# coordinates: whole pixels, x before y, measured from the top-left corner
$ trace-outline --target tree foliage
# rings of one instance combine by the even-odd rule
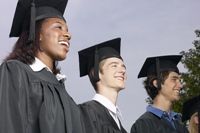
[[[182,112],[182,108],[183,102],[192,97],[196,96],[200,94],[200,30],[195,30],[195,31],[197,38],[197,39],[193,41],[193,45],[195,46],[187,51],[183,51],[179,53],[183,55],[182,61],[181,61],[183,64],[185,69],[186,67],[187,72],[183,73],[182,74],[183,82],[184,86],[182,91],[184,92],[184,93],[181,98],[181,100],[174,104],[174,110],[178,112]]]

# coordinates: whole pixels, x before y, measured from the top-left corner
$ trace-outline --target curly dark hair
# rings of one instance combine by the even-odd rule
[[[152,100],[156,97],[160,89],[161,88],[158,88],[153,85],[153,81],[156,80],[157,80],[157,76],[156,75],[152,75],[150,76],[149,76],[144,80],[143,85],[144,83],[144,88],[145,88],[147,93]],[[162,73],[161,71],[160,78],[161,84],[163,84],[168,77],[170,72],[171,71],[163,71]]]
[[[19,37],[13,48],[11,52],[4,60],[4,61],[11,60],[18,60],[26,64],[32,64],[35,60],[35,58],[36,54],[40,47],[39,46],[39,37],[42,24],[42,23],[44,19],[37,22],[36,23],[36,34],[35,41],[29,41],[28,39],[29,35],[29,31],[23,31]],[[54,62],[53,70],[52,70],[54,74],[60,73],[60,69],[57,68],[57,61]]]

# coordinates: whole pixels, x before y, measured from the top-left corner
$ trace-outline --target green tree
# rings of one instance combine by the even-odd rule
[[[187,72],[183,73],[182,74],[183,81],[184,87],[182,91],[184,93],[180,101],[174,104],[174,110],[178,112],[182,112],[182,106],[184,101],[194,96],[196,96],[200,94],[200,30],[195,30],[195,31],[197,38],[197,39],[193,41],[194,48],[189,49],[188,51],[183,51],[179,53],[183,55],[182,61],[181,61],[183,64],[185,69],[186,67]]]

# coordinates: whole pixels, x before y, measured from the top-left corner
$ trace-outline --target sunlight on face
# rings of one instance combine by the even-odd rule
[[[113,58],[109,58],[104,60],[104,65],[103,63],[102,69],[99,76],[100,78],[101,83],[108,87],[109,88],[114,88],[119,91],[120,90],[124,88],[125,88],[125,82],[127,78],[126,73],[126,68],[123,61],[122,60],[118,58],[112,57]]]
[[[174,72],[170,72],[168,77],[167,78],[164,82],[164,84],[162,84],[162,89],[161,87],[160,94],[161,94],[167,99],[172,102],[175,101],[179,100],[180,98],[180,92],[182,88],[181,80],[181,76],[178,73]]]
[[[53,60],[58,60],[56,61],[63,60],[67,57],[66,56],[67,52],[68,54],[70,44],[69,41],[71,37],[68,31],[68,28],[64,20],[57,18],[49,18],[44,20],[41,27],[40,40],[40,48],[41,50],[39,51],[40,55],[48,60],[48,59]]]

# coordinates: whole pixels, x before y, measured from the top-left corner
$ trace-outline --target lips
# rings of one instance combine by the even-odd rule
[[[177,89],[173,90],[177,93],[175,94],[180,94],[180,90]]]
[[[59,41],[59,44],[67,46],[69,49],[70,45],[67,41],[66,41]]]
[[[124,76],[116,76],[114,77],[120,80],[124,81]]]

